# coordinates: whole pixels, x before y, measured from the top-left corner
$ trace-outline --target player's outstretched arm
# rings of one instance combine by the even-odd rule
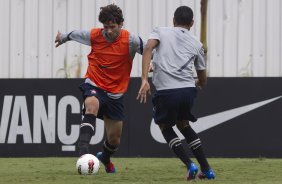
[[[55,46],[57,47],[68,41],[72,40],[78,42],[82,44],[91,46],[90,31],[80,30],[74,30],[76,31],[72,31],[69,33],[64,33],[64,34],[59,31],[58,32],[56,36],[55,41],[56,45]]]

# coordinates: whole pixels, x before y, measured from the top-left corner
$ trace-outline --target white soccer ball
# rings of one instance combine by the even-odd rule
[[[98,159],[98,158],[91,154],[84,154],[77,160],[76,167],[77,170],[80,175],[93,175],[98,173],[100,167],[100,163]]]

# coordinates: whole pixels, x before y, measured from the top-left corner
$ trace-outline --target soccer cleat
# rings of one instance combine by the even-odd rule
[[[105,167],[105,171],[108,173],[116,173],[116,170],[114,165],[111,161],[107,164],[105,164],[102,160],[103,156],[102,152],[98,152],[96,155],[97,158],[103,163]]]
[[[215,174],[212,169],[210,169],[206,171],[201,171],[203,172],[199,173],[197,177],[200,179],[206,179],[210,180],[211,179],[215,179]]]
[[[105,171],[108,173],[116,173],[116,170],[114,165],[111,161],[106,165],[105,166]]]
[[[198,171],[198,167],[193,163],[191,163],[188,167],[187,175],[186,178],[187,180],[191,180],[195,179],[196,175]]]

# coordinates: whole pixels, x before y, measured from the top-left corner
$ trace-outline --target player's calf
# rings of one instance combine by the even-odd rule
[[[106,172],[109,173],[115,173],[116,171],[116,169],[113,163],[111,162],[110,157],[118,150],[118,146],[111,145],[108,141],[107,139],[105,142],[104,140],[103,151],[104,152],[98,152],[97,155],[96,155],[99,160],[104,164]]]
[[[80,134],[78,146],[79,148],[79,156],[90,153],[89,152],[89,143],[91,138],[94,134],[95,127],[96,121],[96,116],[92,114],[85,114],[83,118],[82,122],[80,126]]]

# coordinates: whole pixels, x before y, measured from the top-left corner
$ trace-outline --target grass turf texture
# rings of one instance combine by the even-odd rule
[[[159,184],[170,183],[168,184],[187,183],[184,178],[186,173],[186,169],[180,161],[174,158],[112,158],[117,168],[117,174],[109,174],[105,173],[103,164],[100,168],[98,175],[92,176],[79,176],[75,168],[76,158],[0,158],[0,183],[11,184],[19,183],[30,184],[42,184],[46,183],[59,184],[107,184],[111,183],[124,184],[151,184],[149,183]],[[281,173],[282,169],[282,159],[266,159],[262,158],[254,159],[227,159],[215,158],[209,160],[216,174],[216,179],[212,181],[197,180],[192,183],[223,184],[282,184],[282,177]]]

